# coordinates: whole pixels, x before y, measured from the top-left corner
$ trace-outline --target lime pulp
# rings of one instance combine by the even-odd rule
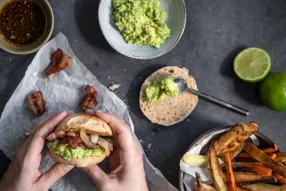
[[[234,70],[237,76],[241,79],[245,81],[255,83],[253,82],[258,82],[264,79],[269,73],[271,69],[271,59],[269,55],[265,50],[258,48],[252,47],[254,48],[248,48],[239,53],[236,57],[234,61]]]

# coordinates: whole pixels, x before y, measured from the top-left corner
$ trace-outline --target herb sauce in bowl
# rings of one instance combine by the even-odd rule
[[[45,30],[46,26],[46,17],[44,12],[40,6],[35,2],[31,0],[13,0],[7,2],[0,11],[0,33],[5,40],[12,44],[17,45],[25,45],[30,44],[38,40],[43,34]]]

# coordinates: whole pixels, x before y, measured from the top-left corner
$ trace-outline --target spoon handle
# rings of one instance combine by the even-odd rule
[[[204,93],[197,91],[193,89],[188,88],[188,91],[193,94],[203,98],[211,102],[219,105],[236,112],[246,116],[249,115],[249,111],[246,110],[237,106],[231,104],[214,97]]]

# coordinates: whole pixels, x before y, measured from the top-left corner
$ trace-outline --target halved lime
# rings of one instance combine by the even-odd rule
[[[248,82],[258,82],[262,80],[269,74],[271,67],[271,59],[269,55],[265,50],[258,48],[252,47],[254,48],[248,48],[239,53],[236,57],[234,61],[234,70],[237,76],[241,79]]]

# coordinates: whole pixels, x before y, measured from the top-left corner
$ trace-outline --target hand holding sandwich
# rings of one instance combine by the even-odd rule
[[[139,146],[136,142],[129,127],[120,119],[110,114],[103,112],[88,112],[88,114],[96,116],[106,122],[110,126],[113,131],[114,143],[114,150],[109,157],[109,161],[112,172],[109,174],[107,174],[103,171],[96,165],[91,166],[83,168],[82,169],[96,184],[100,191],[110,191],[114,190],[121,191],[133,190],[140,191],[147,191],[148,189],[145,177],[144,167],[143,160],[143,153]]]
[[[30,135],[21,147],[16,151],[15,157],[10,166],[8,170],[0,182],[0,188],[5,188],[6,191],[32,191],[47,190],[58,180],[74,167],[69,165],[59,163],[55,163],[48,171],[42,174],[40,173],[39,168],[41,160],[41,152],[43,148],[45,143],[45,139],[63,119],[67,116],[67,112],[63,111],[65,112],[60,112],[42,121],[33,127],[30,133]]]
[[[143,161],[143,154],[140,148],[136,142],[128,126],[121,120],[110,114],[102,112],[93,112],[89,114],[99,117],[92,118],[89,122],[96,123],[108,130],[107,125],[109,125],[113,132],[113,147],[108,146],[102,137],[96,136],[100,142],[97,142],[94,153],[101,145],[105,151],[102,156],[92,156],[85,159],[77,158],[78,159],[65,160],[59,155],[52,152],[53,156],[58,162],[46,172],[42,174],[39,170],[41,159],[41,152],[44,146],[46,140],[52,137],[57,138],[59,132],[66,128],[65,124],[69,124],[69,120],[77,120],[79,116],[85,119],[90,117],[83,115],[68,116],[67,112],[63,111],[56,114],[42,121],[33,127],[28,138],[24,143],[17,151],[14,159],[5,175],[0,181],[0,188],[4,188],[8,191],[13,190],[30,191],[47,190],[58,180],[73,168],[70,164],[80,167],[85,166],[89,166],[82,169],[96,184],[99,189],[103,191],[112,190],[127,190],[148,191],[145,175]],[[112,172],[109,174],[104,173],[96,164],[103,160],[107,155],[109,160]],[[62,139],[58,140],[60,144],[66,144],[68,148],[70,141],[65,140],[78,140],[79,135],[75,137],[73,134],[80,132],[69,133],[69,128]],[[88,145],[81,145],[82,141],[74,146],[74,141],[71,141],[71,146],[82,147],[84,148]],[[111,135],[112,132],[100,132],[100,135]],[[81,124],[82,129],[86,126]],[[114,151],[110,154],[109,149]],[[106,121],[101,123],[100,119]]]

